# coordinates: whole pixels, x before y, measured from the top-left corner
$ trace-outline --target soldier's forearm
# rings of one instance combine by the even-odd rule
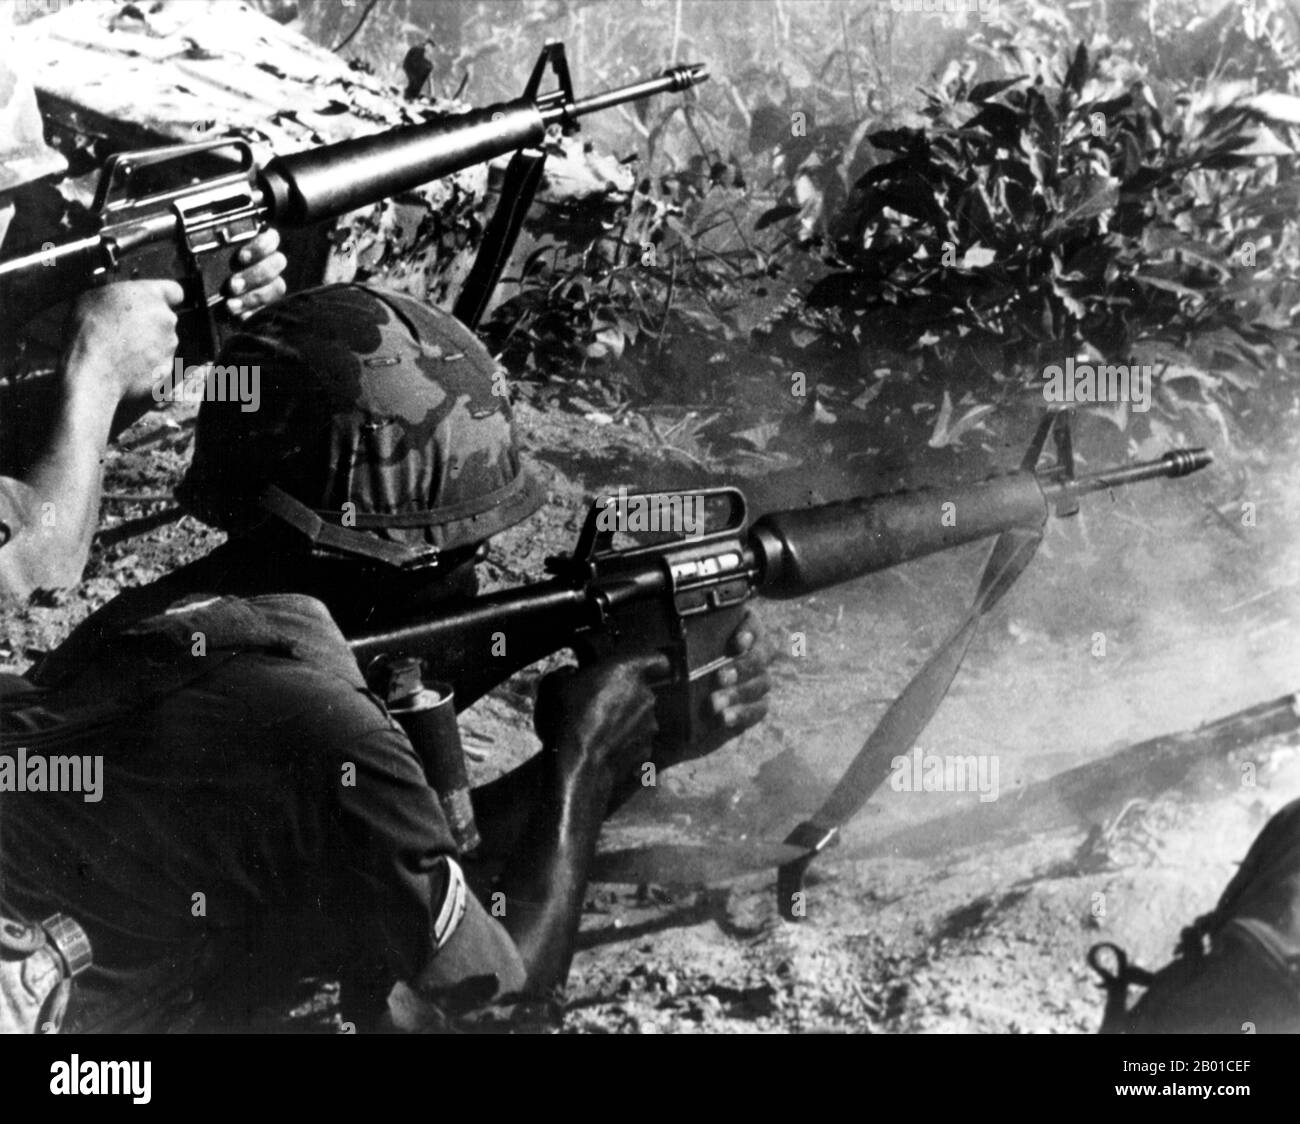
[[[498,888],[505,894],[504,924],[516,943],[528,973],[528,992],[538,998],[544,997],[563,984],[569,969],[589,874],[609,795],[610,783],[599,775],[553,781],[549,797],[534,807],[533,814],[520,838]]]
[[[39,589],[60,588],[75,584],[82,575],[98,519],[104,456],[117,403],[108,380],[97,377],[93,358],[73,351],[67,358],[54,426],[45,449],[21,480],[24,503],[11,540],[0,551],[0,592],[9,597],[27,598]]]

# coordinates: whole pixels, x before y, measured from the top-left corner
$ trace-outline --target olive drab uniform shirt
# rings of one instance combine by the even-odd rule
[[[341,968],[372,981],[382,995],[396,981],[413,978],[430,956],[441,891],[434,876],[455,849],[440,805],[408,740],[365,685],[341,633],[321,602],[304,596],[190,597],[155,611],[165,582],[120,596],[85,623],[41,665],[34,679],[66,704],[109,698],[133,709],[108,737],[61,753],[104,754],[99,792],[0,793],[0,880],[8,913],[38,919],[59,909],[77,918],[90,936],[96,964],[80,978],[68,1029],[154,1028],[206,991],[219,997],[225,1021],[248,1013],[232,1010],[307,973]]]

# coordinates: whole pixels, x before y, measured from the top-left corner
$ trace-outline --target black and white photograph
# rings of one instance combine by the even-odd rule
[[[1109,1100],[1249,1098],[1255,1037],[1300,1030],[1300,5],[1276,0],[7,0],[0,8],[0,1033],[71,1037],[25,1082],[38,1092],[151,1103],[147,1034],[321,1046],[319,1036],[891,1036],[901,1057],[923,1057],[919,1038],[1027,1035],[1128,1041],[1097,1079]]]

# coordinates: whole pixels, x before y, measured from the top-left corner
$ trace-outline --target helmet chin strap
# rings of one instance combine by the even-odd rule
[[[522,473],[516,479],[491,492],[431,510],[419,510],[391,514],[360,511],[355,514],[353,527],[340,526],[321,517],[334,514],[311,508],[276,484],[266,484],[256,503],[256,507],[296,531],[314,546],[330,551],[368,558],[402,569],[426,569],[440,565],[440,555],[483,541],[490,531],[475,530],[474,524],[495,510],[528,505],[528,514],[532,509],[528,477]],[[415,546],[388,541],[366,532],[383,528],[407,529],[424,528],[431,526],[442,527],[445,540],[440,548],[428,545]]]
[[[438,564],[440,550],[431,546],[420,549],[380,539],[372,535],[327,523],[314,511],[276,485],[268,485],[259,498],[257,506],[301,534],[314,546],[335,552],[372,559],[402,569],[432,567]]]

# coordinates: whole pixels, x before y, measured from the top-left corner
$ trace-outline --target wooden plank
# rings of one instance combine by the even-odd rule
[[[1132,799],[1150,799],[1186,785],[1199,765],[1261,740],[1300,729],[1300,694],[1292,693],[1247,708],[1192,730],[1156,737],[1028,786],[1021,795],[1003,795],[1000,799],[892,833],[870,847],[871,853],[896,852],[920,856],[994,834],[1024,835],[1068,826],[1096,824],[1116,814]]]

